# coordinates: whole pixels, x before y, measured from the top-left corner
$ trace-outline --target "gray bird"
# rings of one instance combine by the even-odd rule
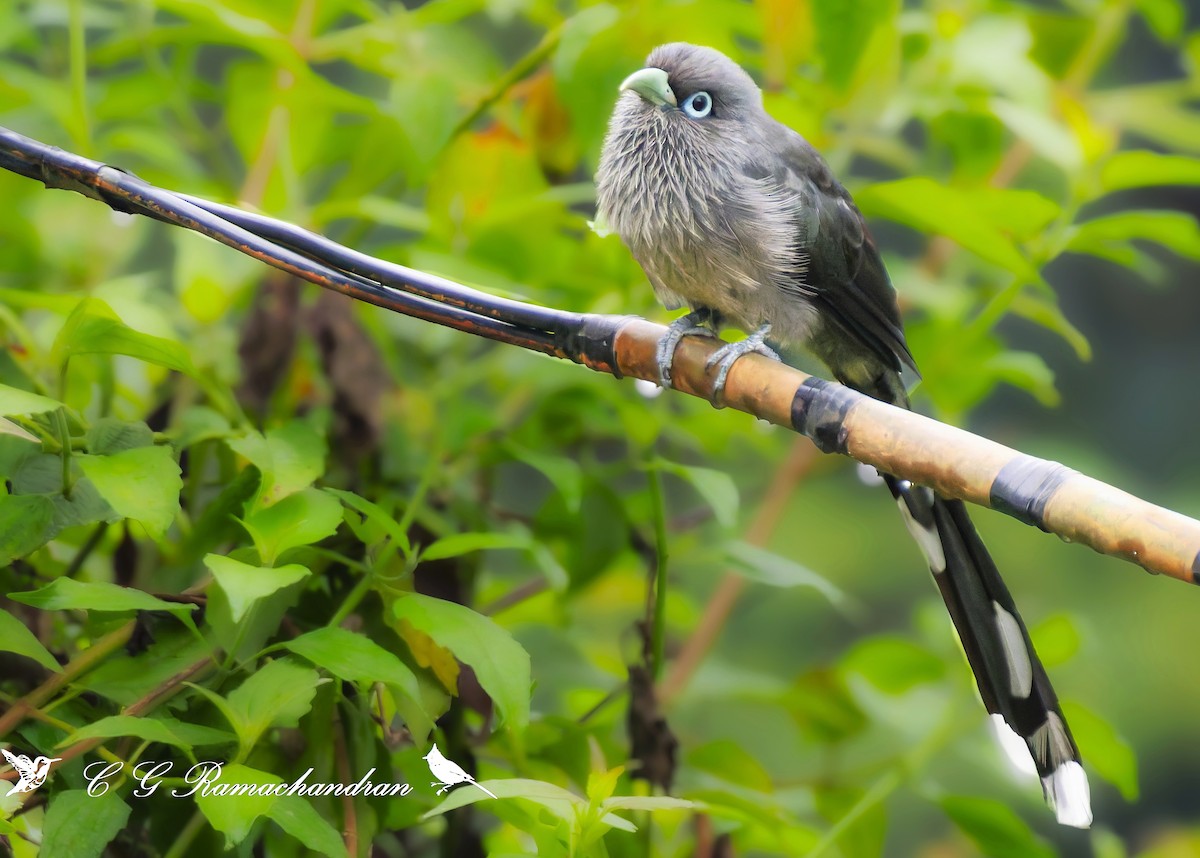
[[[765,113],[760,89],[743,69],[715,49],[674,42],[653,50],[644,68],[625,79],[609,125],[598,171],[598,226],[618,233],[648,277],[659,300],[669,309],[687,306],[689,312],[672,323],[657,349],[662,386],[670,386],[673,354],[683,335],[713,335],[726,322],[751,334],[742,341],[722,346],[708,363],[718,368],[715,389],[719,396],[731,366],[746,353],[757,352],[779,359],[767,340],[781,347],[806,346],[841,383],[893,405],[910,408],[903,375],[920,376],[905,340],[893,286],[862,215],[822,158],[803,137]],[[926,488],[884,474],[905,521],[930,566],[972,668],[984,704],[1003,733],[1019,735],[1031,755],[1049,803],[1062,824],[1088,828],[1092,819],[1088,784],[1075,743],[1012,598],[960,502],[939,497]]]

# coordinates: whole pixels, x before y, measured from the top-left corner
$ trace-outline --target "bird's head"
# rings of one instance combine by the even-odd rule
[[[434,743],[429,753],[425,755],[422,759],[427,761],[431,759],[438,759],[441,755],[436,743]]]
[[[763,108],[761,92],[751,77],[729,58],[715,49],[683,43],[669,43],[652,50],[644,67],[625,78],[608,128],[597,174],[597,232],[616,232],[627,244],[643,248],[642,265],[647,254],[656,253],[665,233],[696,234],[693,218],[714,213],[724,218],[728,210],[720,206],[735,169],[743,162],[752,144],[771,126]],[[698,198],[714,204],[692,207]]]
[[[763,111],[761,91],[750,76],[735,62],[715,49],[684,43],[670,43],[654,49],[647,59],[645,67],[628,76],[620,85],[622,96],[617,109],[630,117],[650,121],[652,116],[665,123],[695,123],[697,128],[706,127],[715,132],[739,122],[761,115]]]

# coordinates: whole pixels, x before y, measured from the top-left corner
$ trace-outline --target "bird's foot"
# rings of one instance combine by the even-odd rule
[[[770,332],[772,326],[768,323],[761,326],[754,332],[742,340],[724,345],[710,356],[706,364],[706,368],[719,367],[713,388],[714,397],[718,404],[723,401],[723,394],[728,375],[734,363],[743,356],[752,353],[757,353],[776,361],[781,361],[779,354],[764,342]]]
[[[659,372],[660,385],[664,388],[673,388],[672,369],[675,352],[682,338],[691,335],[715,337],[715,333],[710,326],[713,321],[712,312],[706,309],[698,309],[690,312],[672,322],[668,327],[667,332],[658,342],[656,349],[656,361]]]

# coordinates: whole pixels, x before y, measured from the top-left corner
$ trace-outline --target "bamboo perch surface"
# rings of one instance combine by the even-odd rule
[[[996,509],[1061,537],[1132,562],[1151,572],[1200,584],[1200,522],[1152,504],[1058,464],[1023,454],[965,431],[886,404],[757,355],[740,359],[729,374],[722,404],[807,435],[825,452],[843,453],[892,475],[928,486],[942,494]],[[496,297],[447,280],[358,253],[291,224],[155,187],[122,170],[51,147],[0,127],[0,167],[55,187],[77,191],[121,211],[137,213],[200,232],[237,250],[307,280],[390,310],[582,364],[601,372],[656,381],[655,347],[666,328],[639,318],[572,313]],[[705,364],[717,341],[685,337],[676,354],[673,374],[679,390],[712,401],[712,381]]]
[[[755,354],[736,361],[727,380],[723,404],[810,436],[824,452],[838,452],[951,497],[999,510],[1063,538],[1132,562],[1155,574],[1165,574],[1190,583],[1200,583],[1200,522],[1155,505],[1057,463],[1030,456],[958,428],[882,402]],[[618,329],[615,345],[619,373],[656,381],[655,347],[666,327],[631,317]],[[711,400],[713,376],[706,371],[706,360],[720,345],[716,340],[690,337],[680,343],[673,372],[679,390]]]

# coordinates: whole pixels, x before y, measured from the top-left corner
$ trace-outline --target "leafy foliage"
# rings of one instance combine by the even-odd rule
[[[63,759],[39,793],[0,798],[0,833],[19,855],[67,855],[349,854],[636,855],[717,854],[903,854],[976,848],[989,856],[1082,852],[1088,835],[1052,829],[1034,784],[1007,785],[958,653],[888,506],[832,471],[781,466],[792,438],[681,397],[642,398],[633,386],[314,293],[215,243],[0,173],[0,558],[5,610],[0,613],[0,742]],[[1200,258],[1196,220],[1140,193],[1161,185],[1200,186],[1199,45],[1179,0],[1071,0],[1060,5],[987,0],[929,3],[702,0],[689,4],[433,1],[408,7],[365,0],[66,1],[0,3],[0,125],[128,169],[173,189],[260,208],[386,258],[527,300],[584,311],[657,313],[641,273],[617,241],[591,233],[592,176],[616,85],[656,43],[679,39],[710,44],[740,59],[763,81],[767,108],[823,150],[876,226],[909,316],[909,340],[926,376],[917,401],[949,421],[1014,388],[1052,405],[1062,396],[1047,354],[1086,360],[1095,347],[1060,306],[1056,273],[1075,256],[1103,260],[1118,276],[1164,282],[1172,260]],[[1098,786],[1099,819],[1118,818],[1119,801],[1181,792],[1134,757],[1146,746],[1173,760],[1179,744],[1141,732],[1109,670],[1081,671],[1079,663],[1117,664],[1134,649],[1064,612],[1033,628],[1074,699],[1109,694],[1111,708],[1066,706]],[[364,775],[413,785],[405,796],[167,795],[192,765],[212,760],[229,784],[352,783]],[[1055,586],[1036,571],[1065,557],[1010,529],[998,542],[1028,590]],[[463,784],[441,799],[426,786],[425,750],[434,739],[496,796]],[[1132,47],[1168,65],[1149,83],[1122,58]],[[166,763],[168,780],[144,796],[133,766]],[[89,795],[90,765],[117,765],[120,772]],[[1187,671],[1156,690],[1196,697]],[[1014,330],[1046,333],[1038,350],[1014,345]],[[1099,832],[1096,850],[1125,855],[1117,835]],[[683,658],[713,646],[698,672]],[[1058,608],[1048,594],[1029,619]]]

